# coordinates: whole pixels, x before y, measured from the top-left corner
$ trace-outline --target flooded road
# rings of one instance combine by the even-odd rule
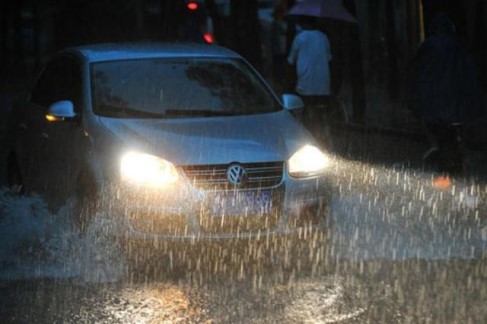
[[[444,323],[481,323],[487,321],[487,241],[486,184],[470,181],[455,181],[451,187],[441,190],[433,188],[431,175],[341,161],[333,172],[335,190],[327,231],[273,240],[196,244],[168,245],[157,251],[142,248],[128,255],[114,242],[105,236],[103,217],[93,225],[85,236],[79,236],[68,222],[67,208],[53,215],[48,212],[40,197],[14,197],[4,191],[0,196],[0,297],[0,323],[94,322],[103,323],[267,323],[271,322],[294,323],[416,323],[421,322]]]
[[[331,268],[320,277],[312,277],[301,273],[288,282],[280,282],[271,272],[261,276],[265,284],[254,290],[255,283],[251,280],[237,280],[221,277],[206,281],[201,285],[190,283],[185,279],[152,279],[146,282],[124,282],[108,284],[82,282],[72,279],[58,279],[26,280],[3,283],[0,291],[2,295],[1,314],[0,318],[3,323],[51,323],[55,322],[72,323],[189,323],[268,323],[272,322],[293,323],[424,323],[484,323],[486,318],[485,304],[487,297],[487,289],[485,284],[487,269],[486,262],[477,260],[433,261],[386,262],[342,263]]]

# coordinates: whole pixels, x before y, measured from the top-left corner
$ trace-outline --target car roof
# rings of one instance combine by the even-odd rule
[[[112,44],[97,44],[74,47],[65,50],[62,52],[73,53],[81,57],[90,62],[95,62],[134,59],[147,58],[180,57],[221,57],[242,58],[238,54],[226,48],[220,46],[194,43],[175,42],[171,43],[159,42],[161,43],[134,43]]]

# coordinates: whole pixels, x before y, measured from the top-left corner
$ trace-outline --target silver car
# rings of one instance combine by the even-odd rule
[[[290,110],[302,108],[303,104],[299,97],[289,94],[278,97],[260,75],[238,54],[219,46],[178,43],[168,44],[93,45],[67,49],[55,56],[43,71],[26,99],[14,107],[11,123],[8,171],[10,185],[26,192],[41,193],[52,208],[58,208],[71,197],[76,197],[76,222],[82,229],[99,208],[107,208],[119,235],[137,238],[211,238],[258,237],[295,231],[304,228],[324,227],[330,199],[330,185],[327,173],[330,168],[330,159],[304,127],[293,116]]]

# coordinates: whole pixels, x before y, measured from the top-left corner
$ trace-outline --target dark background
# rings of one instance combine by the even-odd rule
[[[474,58],[483,87],[486,90],[487,71],[486,30],[487,2],[480,0],[409,0],[399,1],[377,0],[342,0],[341,4],[357,18],[357,23],[347,23],[325,18],[322,25],[330,38],[334,59],[332,63],[332,89],[335,96],[342,98],[349,112],[351,122],[357,125],[386,127],[398,130],[416,130],[419,123],[404,109],[405,95],[404,86],[411,60],[424,37],[431,17],[439,11],[446,11],[455,23],[459,37]],[[178,40],[178,29],[185,18],[185,0],[1,0],[0,15],[0,85],[2,92],[16,91],[16,85],[23,86],[37,74],[40,68],[52,54],[64,47],[89,43]],[[278,0],[202,0],[212,18],[217,43],[235,50],[249,60],[278,89],[287,80],[276,80],[269,69],[269,25],[272,18],[272,9]],[[485,116],[471,129],[478,141],[487,142],[486,120]],[[287,43],[289,47],[294,35],[295,25],[293,20],[287,19]],[[289,9],[296,0],[281,0]]]

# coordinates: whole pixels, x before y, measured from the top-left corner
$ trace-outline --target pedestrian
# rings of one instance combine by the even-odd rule
[[[407,96],[409,101],[408,106],[413,113],[423,124],[431,144],[431,148],[424,154],[425,163],[444,173],[453,174],[461,172],[463,168],[463,156],[458,141],[458,126],[467,124],[480,117],[482,110],[482,100],[480,86],[476,73],[476,68],[472,59],[457,37],[455,26],[449,17],[444,13],[439,13],[432,19],[427,37],[419,48],[412,64]]]
[[[322,31],[318,29],[316,18],[312,17],[302,17],[299,24],[302,30],[298,32],[293,41],[287,60],[295,71],[296,75],[296,80],[294,88],[295,92],[303,99],[305,106],[302,118],[304,123],[311,131],[314,135],[319,137],[323,119],[330,102],[331,90],[330,62],[332,58],[330,44],[327,35]]]

